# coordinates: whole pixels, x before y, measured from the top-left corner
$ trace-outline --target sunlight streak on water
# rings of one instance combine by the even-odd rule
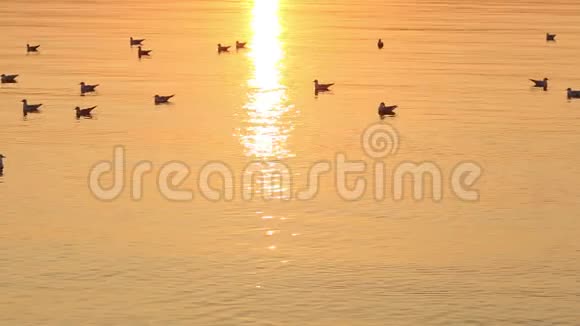
[[[292,109],[288,102],[285,86],[282,82],[282,73],[284,54],[280,37],[282,29],[279,16],[279,0],[256,0],[252,12],[252,20],[251,24],[253,35],[249,46],[251,50],[249,54],[253,67],[253,73],[248,82],[249,89],[248,96],[248,101],[245,107],[247,114],[247,125],[241,134],[241,141],[245,148],[245,154],[250,157],[264,160],[271,159],[279,159],[292,156],[287,147],[287,141],[293,126],[283,119],[285,113]]]

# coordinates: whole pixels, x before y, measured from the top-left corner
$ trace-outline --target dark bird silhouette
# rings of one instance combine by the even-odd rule
[[[334,85],[334,83],[326,84],[320,84],[318,80],[316,80],[318,79],[314,80],[314,84],[315,92],[322,92],[331,90],[329,88]]]
[[[27,53],[34,52],[38,52],[38,47],[39,49],[40,45],[33,45],[35,46],[28,44],[27,45]]]
[[[230,47],[232,46],[225,46],[220,44],[222,43],[218,43],[217,46],[218,53],[224,52],[228,52]]]
[[[2,74],[1,77],[1,83],[15,83],[17,82],[16,79],[19,75],[15,74],[16,75],[10,75]]]
[[[92,114],[91,112],[98,106],[95,106],[88,108],[81,109],[81,108],[77,106],[74,110],[76,111],[76,118],[79,119],[82,117],[92,118]]]
[[[155,105],[163,104],[168,103],[169,103],[169,100],[175,96],[174,93],[173,95],[165,96],[155,95],[154,97],[154,101]]]
[[[3,159],[6,158],[3,154],[0,154],[0,176],[4,176],[3,175],[4,166]]]
[[[533,87],[543,88],[545,92],[548,88],[548,78],[545,78],[542,80],[529,79],[534,83],[534,85]]]
[[[399,106],[395,105],[391,106],[386,106],[384,102],[381,102],[379,107],[378,110],[378,114],[382,120],[385,116],[394,116],[397,114],[393,111]]]
[[[580,90],[574,90],[570,88],[568,88],[567,91],[567,95],[568,99],[576,98],[580,98]]]
[[[555,34],[546,33],[546,41],[555,41],[555,39],[557,35]]]
[[[22,100],[23,106],[23,115],[25,118],[28,114],[29,113],[40,113],[39,108],[43,105],[41,104],[28,104],[27,100],[25,99]]]
[[[138,57],[140,58],[144,56],[150,56],[150,52],[152,52],[152,50],[143,50],[141,46],[139,46],[138,49]]]
[[[86,84],[83,82],[80,83],[80,88],[81,96],[83,96],[87,93],[92,93],[96,92],[96,87],[100,86],[98,85],[100,84],[90,85]]]
[[[378,49],[382,49],[384,47],[384,43],[383,43],[382,39],[379,39],[377,43],[377,45]]]
[[[242,42],[236,41],[236,49],[241,49],[245,48],[245,47],[247,43],[248,42]]]
[[[138,45],[142,45],[142,42],[146,39],[135,39],[132,37],[130,37],[130,45],[133,46]]]

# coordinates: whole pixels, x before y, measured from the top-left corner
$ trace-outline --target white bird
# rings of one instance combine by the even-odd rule
[[[314,84],[315,90],[316,92],[320,92],[329,91],[329,88],[334,85],[334,83],[326,84],[322,84],[316,79],[315,81],[314,79]]]
[[[152,50],[143,50],[141,46],[139,46],[138,49],[138,57],[141,58],[143,56],[150,56],[150,52],[152,52]]]
[[[131,46],[138,45],[142,45],[142,42],[146,39],[135,39],[132,37],[130,37],[130,44]]]
[[[386,106],[384,102],[381,102],[379,107],[378,110],[378,114],[382,120],[385,116],[392,116],[396,115],[394,111],[398,106],[396,105],[390,106]]]
[[[532,87],[537,87],[542,88],[545,90],[549,89],[548,88],[548,78],[545,78],[542,80],[529,79],[534,83],[534,86]]]
[[[38,52],[38,47],[39,49],[40,45],[33,45],[27,44],[27,53],[32,52]]]
[[[38,113],[40,112],[39,109],[42,105],[43,104],[28,104],[27,100],[25,99],[22,100],[23,106],[23,115],[25,118],[28,114],[29,113]]]
[[[100,84],[90,85],[86,84],[83,82],[80,83],[80,88],[81,96],[84,96],[86,92],[87,93],[92,93],[96,91],[96,87],[100,86],[98,85]]]
[[[224,52],[228,52],[230,47],[232,46],[225,46],[220,44],[222,43],[218,43],[217,46],[218,53]]]
[[[580,98],[580,90],[573,90],[570,88],[568,88],[567,91],[567,95],[568,99],[576,98]]]
[[[170,99],[175,96],[174,93],[173,95],[165,96],[155,95],[154,98],[154,102],[156,105],[160,104],[164,104],[169,102]]]
[[[2,74],[1,77],[1,83],[15,83],[17,82],[16,79],[19,75],[15,74],[16,75],[10,75]]]

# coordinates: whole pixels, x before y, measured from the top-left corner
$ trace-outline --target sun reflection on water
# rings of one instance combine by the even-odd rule
[[[245,126],[241,131],[241,141],[245,149],[245,154],[253,159],[266,160],[280,159],[291,157],[292,153],[286,148],[289,135],[292,130],[292,124],[283,116],[293,108],[288,103],[286,88],[282,81],[281,72],[283,68],[284,54],[280,37],[282,29],[279,17],[279,0],[255,0],[252,12],[252,30],[253,36],[249,44],[249,54],[253,67],[253,72],[248,81],[248,100],[244,108],[247,115]]]

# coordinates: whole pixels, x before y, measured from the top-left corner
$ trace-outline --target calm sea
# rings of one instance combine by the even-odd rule
[[[580,101],[567,101],[565,88],[580,88],[580,8],[577,1],[371,0],[367,1],[259,0],[250,1],[136,0],[8,0],[0,2],[0,73],[19,74],[19,83],[0,86],[0,153],[5,154],[5,175],[0,178],[0,325],[580,325],[580,233],[578,189],[580,182]],[[423,200],[413,200],[409,181],[404,200],[396,200],[390,181],[383,200],[374,200],[373,167],[381,160],[390,176],[403,163],[432,162],[441,172],[442,199],[435,202],[429,190]],[[118,199],[103,202],[90,192],[88,183],[91,166],[112,158],[115,145],[125,148],[125,187]],[[198,173],[207,162],[223,162],[235,175],[233,200],[215,202],[204,198],[197,184]],[[156,176],[163,165],[176,160],[189,166],[190,174],[179,188],[193,190],[192,201],[168,201],[158,189]],[[359,176],[367,181],[367,190],[359,200],[342,200],[335,177],[339,155],[366,163],[366,171],[347,177],[350,189]],[[396,130],[398,150],[382,160],[367,156],[360,140],[366,129],[375,124]],[[479,201],[464,201],[452,191],[452,172],[461,162],[473,162],[484,171],[473,187],[479,192]],[[308,200],[261,200],[265,191],[293,191],[307,186],[310,166],[330,161],[331,171],[321,176],[317,194]],[[149,160],[154,170],[144,176],[142,200],[133,200],[130,183],[134,165]],[[240,179],[248,162],[264,162],[255,188],[244,188]],[[380,102],[399,105],[397,117],[379,121],[375,110]],[[144,47],[153,50],[151,58],[138,60],[136,49],[129,47],[129,37],[145,38]],[[31,103],[43,103],[43,113],[22,118],[20,101],[25,98]],[[237,40],[248,42],[248,49],[217,55],[216,43],[232,44]],[[291,186],[272,178],[275,162],[289,166]],[[74,107],[98,105],[93,119],[75,120]],[[314,96],[312,80],[335,83],[332,92]],[[79,96],[79,82],[100,84],[97,95]],[[550,78],[550,90],[532,89],[528,78]],[[153,106],[154,95],[176,94],[171,105]],[[26,55],[25,43],[41,44],[40,53]],[[557,43],[545,43],[545,32],[558,33]],[[386,42],[383,51],[375,48],[378,37]],[[218,189],[223,183],[213,175],[212,186]],[[242,199],[247,189],[253,200]]]

